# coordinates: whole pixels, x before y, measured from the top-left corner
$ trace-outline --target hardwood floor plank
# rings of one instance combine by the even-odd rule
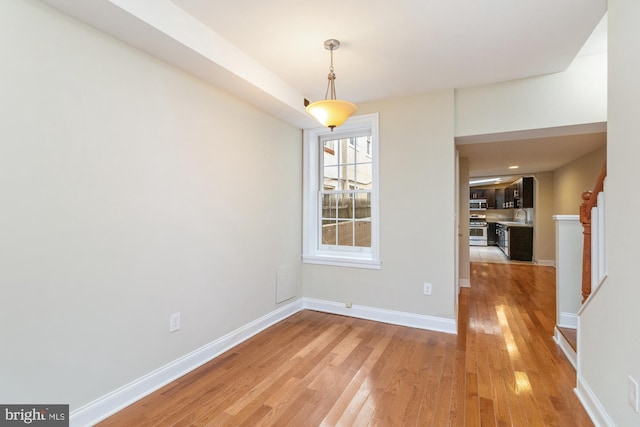
[[[333,406],[322,422],[323,425],[347,425],[358,417],[374,388],[368,378],[371,371],[380,358],[381,354],[387,349],[392,336],[386,335],[382,340],[378,341],[376,345],[355,375],[340,397],[338,403],[341,403]]]
[[[425,415],[419,418],[420,425],[435,425],[433,426],[447,425],[452,411],[451,407],[451,403],[453,399],[454,391],[455,364],[456,356],[455,345],[447,344],[445,348],[442,371],[437,388],[437,398],[433,407],[423,409],[424,413],[433,411],[432,421]]]
[[[553,268],[526,265],[471,263],[471,288],[462,289],[459,300],[458,335],[451,335],[304,310],[279,323],[102,422],[100,426],[379,426],[544,426],[581,427],[593,425],[573,392],[575,371],[552,339],[555,322],[555,274]]]

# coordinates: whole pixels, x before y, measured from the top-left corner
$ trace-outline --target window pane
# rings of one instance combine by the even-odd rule
[[[355,213],[354,218],[359,219],[371,218],[371,193],[360,193],[355,195]]]
[[[371,221],[355,221],[355,246],[360,247],[371,247]]]
[[[338,224],[338,245],[345,246],[353,246],[354,229],[353,231],[354,221],[343,221],[341,220]]]
[[[340,140],[340,144],[341,150],[340,155],[341,155],[340,159],[340,163],[344,164],[347,163],[355,163],[355,148],[354,141],[350,138]]]
[[[360,164],[356,165],[356,174],[355,178],[357,183],[356,188],[359,189],[372,189],[372,180],[373,172],[372,163],[368,163],[364,164]]]
[[[339,179],[339,167],[335,166],[323,167],[323,190],[341,190]]]
[[[337,196],[339,195],[333,194],[322,194],[322,212],[321,214],[322,218],[336,218],[337,210]]]
[[[335,221],[323,220],[322,223],[322,244],[329,245],[336,245],[336,240],[337,232],[336,234],[337,227]]]
[[[345,180],[343,190],[352,190],[356,189],[355,172],[356,170],[355,165],[348,165],[341,168],[341,172]]]
[[[341,194],[339,196],[337,210],[338,208],[338,218],[345,218],[349,219],[353,218],[353,194]]]
[[[361,137],[357,139],[356,148],[356,162],[359,163],[367,162],[371,162],[372,158],[372,149],[370,139],[370,137]]]
[[[338,157],[334,147],[335,147],[337,141],[325,141],[323,148],[323,165],[336,165],[338,162]]]

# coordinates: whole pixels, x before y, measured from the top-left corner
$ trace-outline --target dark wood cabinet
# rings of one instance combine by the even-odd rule
[[[495,189],[495,208],[500,209],[504,208],[505,198],[505,190],[506,189],[503,188],[499,189]]]
[[[507,208],[511,208],[515,205],[514,202],[514,190],[515,186],[514,185],[510,185],[504,189],[504,207]]]
[[[497,208],[496,203],[496,198],[495,189],[486,189],[485,192],[485,198],[487,202],[487,208],[490,209],[495,209]]]
[[[488,222],[487,241],[487,245],[490,246],[495,246],[499,243],[497,241],[496,224],[495,222]]]
[[[534,208],[534,177],[521,177],[506,187],[502,188],[470,188],[470,199],[486,199],[488,209],[517,208]]]
[[[533,227],[517,227],[509,227],[509,257],[511,260],[528,261],[532,261],[533,241]]]
[[[524,177],[519,180],[519,184],[520,196],[517,206],[520,208],[534,208],[534,188],[533,177]]]
[[[485,189],[475,188],[471,188],[470,191],[470,199],[485,199],[486,197],[486,191]]]

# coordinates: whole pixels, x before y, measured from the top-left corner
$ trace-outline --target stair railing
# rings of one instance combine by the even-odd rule
[[[584,237],[583,250],[582,277],[582,302],[584,303],[601,281],[605,274],[604,228],[605,222],[604,197],[604,183],[606,176],[606,164],[605,164],[592,191],[587,191],[582,193],[582,198],[583,202],[580,207],[580,220],[584,229],[583,233]]]

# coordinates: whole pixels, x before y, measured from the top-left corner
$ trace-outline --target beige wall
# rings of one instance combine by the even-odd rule
[[[553,214],[553,196],[555,192],[552,172],[543,172],[535,174],[534,179],[534,192],[535,196],[534,203],[534,210],[535,214],[534,223],[534,260],[542,264],[555,264],[555,224],[552,218]]]
[[[4,63],[0,69],[0,105],[2,109],[0,153],[0,236],[0,316],[3,326],[0,356],[0,403],[70,403],[72,411],[276,309],[275,280],[278,266],[290,266],[299,271],[301,247],[301,131],[275,119],[182,72],[32,0],[0,1],[0,30]],[[167,330],[172,312],[182,313],[182,330],[172,334]]]
[[[470,270],[469,231],[469,167],[469,158],[460,158],[459,161],[459,228],[458,232],[459,248],[459,282],[465,286],[470,286]]]
[[[630,215],[640,211],[640,198],[636,197],[638,180],[632,178],[640,157],[640,146],[637,141],[640,130],[640,79],[640,49],[638,49],[640,4],[637,0],[608,0],[609,31],[608,43],[609,57],[609,110],[607,160],[607,226],[606,269],[608,276],[580,317],[579,342],[579,379],[586,384],[610,419],[607,425],[626,426],[640,426],[640,414],[636,413],[627,402],[628,375],[640,383],[640,342],[638,330],[640,323],[640,287],[638,283],[638,243],[640,239],[640,229],[630,226]]]
[[[582,202],[581,195],[584,191],[592,190],[601,171],[606,162],[606,147],[602,147],[554,171],[554,183],[555,191],[553,205],[554,214],[559,215],[575,215],[579,214],[579,208]]]
[[[453,136],[453,90],[359,105],[359,114],[379,112],[380,154],[380,241],[382,270],[371,270],[304,264],[303,269],[304,296],[336,302],[350,302],[359,305],[454,319],[455,278],[454,273],[454,237],[457,233],[454,222],[455,151]],[[434,288],[431,296],[423,295],[423,282],[431,282]]]

